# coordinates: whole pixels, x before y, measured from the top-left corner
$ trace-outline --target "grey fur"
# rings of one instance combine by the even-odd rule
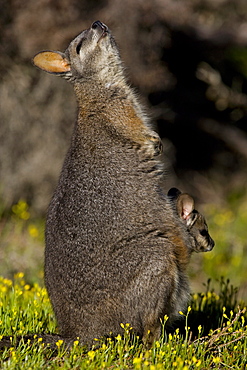
[[[50,59],[56,60],[56,53],[38,54],[33,61],[39,68],[64,77],[73,83],[78,104],[78,118],[56,190],[49,206],[46,226],[45,281],[58,323],[61,336],[69,341],[73,338],[80,337],[81,343],[91,346],[95,338],[122,333],[120,323],[130,323],[134,330],[145,342],[150,343],[160,335],[160,320],[167,314],[172,322],[179,316],[178,312],[186,309],[189,298],[189,288],[186,272],[192,239],[186,227],[161,189],[162,163],[159,155],[161,148],[160,139],[152,129],[140,103],[127,82],[117,46],[108,28],[97,20],[89,29],[84,31],[71,42],[65,53],[58,53],[63,60],[58,70],[50,64]]]

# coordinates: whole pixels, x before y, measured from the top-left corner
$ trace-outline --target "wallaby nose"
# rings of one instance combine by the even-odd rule
[[[108,29],[108,27],[104,24],[98,20],[99,21],[95,21],[92,25],[91,28],[93,29],[97,29],[98,27],[102,29],[102,30],[106,32]]]
[[[209,241],[207,251],[210,251],[214,248],[215,244],[214,240],[210,237],[209,236]]]
[[[211,238],[211,249],[209,250],[212,250],[214,248],[215,244],[214,240]]]

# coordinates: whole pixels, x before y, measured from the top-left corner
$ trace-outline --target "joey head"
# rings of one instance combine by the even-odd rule
[[[205,217],[200,213],[194,209],[194,199],[190,195],[186,193],[181,193],[177,188],[171,188],[168,193],[168,195],[172,200],[176,207],[177,212],[179,216],[186,226],[187,229],[193,238],[192,249],[197,252],[204,252],[211,251],[215,245],[214,241],[209,234],[207,225]]]

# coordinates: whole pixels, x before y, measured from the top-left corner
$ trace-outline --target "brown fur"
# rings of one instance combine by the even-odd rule
[[[130,323],[134,332],[149,344],[159,336],[162,318],[167,314],[171,323],[179,316],[178,311],[185,310],[190,296],[186,270],[189,259],[192,239],[190,234],[161,188],[162,163],[159,155],[161,148],[159,136],[153,130],[137,98],[127,83],[116,43],[105,25],[98,21],[73,40],[65,52],[42,52],[34,57],[33,64],[46,71],[63,77],[73,83],[78,104],[78,117],[58,184],[49,207],[46,225],[45,282],[58,323],[61,337],[68,343],[79,336],[82,344],[92,345],[95,338],[103,337],[110,334],[114,336],[123,331],[119,323]]]

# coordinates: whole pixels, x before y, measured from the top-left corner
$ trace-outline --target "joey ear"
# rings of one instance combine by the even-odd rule
[[[68,73],[71,70],[69,61],[68,60],[63,53],[51,51],[42,51],[44,52],[40,52],[34,56],[33,60],[33,64],[39,68],[49,73],[61,75]]]
[[[169,197],[173,200],[177,199],[178,197],[181,193],[182,192],[178,189],[174,187],[170,189],[169,190],[167,194],[168,196]]]
[[[185,193],[181,194],[180,194],[177,201],[177,210],[179,214],[180,217],[185,220],[188,220],[190,216],[194,209],[194,199],[189,195]]]

